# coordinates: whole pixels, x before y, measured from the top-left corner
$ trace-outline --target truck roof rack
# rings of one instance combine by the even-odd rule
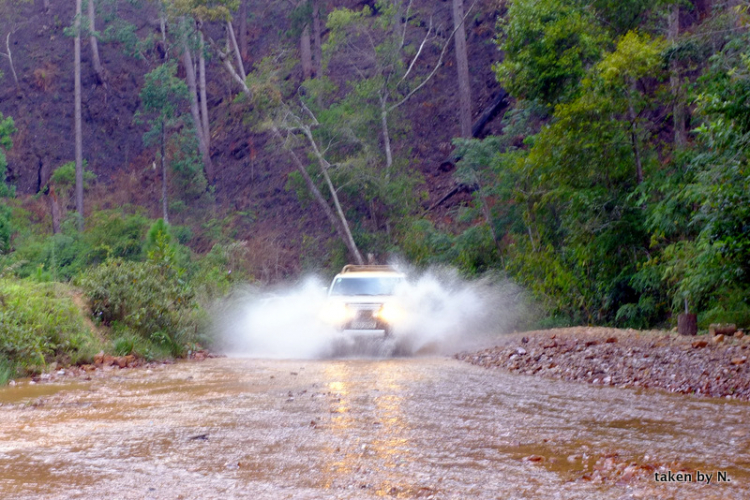
[[[355,272],[399,272],[391,266],[387,265],[360,265],[350,264],[344,266],[341,272],[342,274],[346,273]]]

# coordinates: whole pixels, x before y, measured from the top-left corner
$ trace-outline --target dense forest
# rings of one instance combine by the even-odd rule
[[[718,321],[750,326],[750,178],[747,137],[750,133],[750,61],[747,5],[741,1],[607,0],[361,0],[77,0],[76,5],[52,0],[0,0],[0,172],[5,172],[0,195],[0,367],[41,366],[63,352],[85,358],[101,346],[95,339],[79,337],[80,323],[71,313],[79,288],[85,292],[97,325],[108,328],[116,352],[181,355],[198,341],[207,305],[240,281],[269,282],[296,277],[307,271],[334,270],[345,263],[398,258],[419,267],[450,264],[469,276],[501,272],[526,289],[549,313],[544,325],[601,324],[639,328],[673,325],[679,312],[697,313],[701,328]]]

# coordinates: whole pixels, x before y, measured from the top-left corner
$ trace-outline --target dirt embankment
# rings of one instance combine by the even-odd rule
[[[505,369],[517,373],[538,375],[566,380],[621,387],[657,388],[679,393],[750,400],[750,371],[747,360],[750,353],[750,335],[739,334],[735,337],[715,336],[685,337],[662,331],[642,331],[586,327],[575,327],[513,334],[506,337],[495,347],[476,352],[456,354],[456,358],[484,367]]]

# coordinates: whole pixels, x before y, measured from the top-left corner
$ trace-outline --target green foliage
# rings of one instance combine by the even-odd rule
[[[8,378],[8,372],[15,374],[41,371],[48,363],[54,360],[73,363],[90,362],[99,347],[97,339],[84,323],[83,315],[72,299],[73,291],[61,284],[41,284],[24,281],[0,279],[0,372],[0,378]]]
[[[0,256],[8,252],[10,248],[10,242],[14,229],[11,220],[11,210],[5,203],[3,199],[14,195],[14,190],[6,184],[5,180],[7,175],[7,162],[6,153],[12,146],[12,136],[16,131],[13,119],[10,117],[4,117],[0,112]]]
[[[141,213],[129,215],[119,211],[100,211],[90,215],[85,233],[78,232],[72,219],[63,224],[62,233],[54,235],[40,235],[28,232],[20,234],[15,240],[16,251],[9,256],[10,263],[16,263],[16,274],[20,277],[38,276],[56,280],[69,280],[89,267],[103,262],[109,258],[117,258],[129,260],[140,260],[143,256],[143,241],[148,221]],[[40,268],[45,274],[38,275]]]
[[[505,17],[499,24],[501,32],[501,48],[505,54],[504,60],[495,67],[498,79],[511,94],[530,100],[539,100],[548,104],[554,104],[577,93],[580,82],[589,66],[598,59],[605,38],[600,26],[595,22],[591,10],[582,9],[578,0],[518,0],[511,3]]]
[[[678,177],[679,184],[669,191],[651,220],[652,226],[663,249],[661,260],[654,262],[669,287],[673,311],[681,310],[685,300],[701,312],[699,319],[704,326],[712,320],[733,321],[744,326],[750,325],[748,316],[750,283],[750,161],[747,138],[750,131],[750,109],[743,100],[750,87],[750,53],[747,49],[748,35],[741,32],[713,56],[710,68],[704,75],[696,98],[698,105],[697,112],[704,120],[697,130],[699,147],[693,157],[686,159],[687,167]],[[664,219],[680,221],[673,226],[663,223]]]
[[[152,117],[150,123],[153,128],[160,128],[163,123],[169,126],[175,126],[171,122],[180,116],[180,107],[189,101],[189,92],[186,83],[176,77],[177,65],[172,61],[158,66],[144,76],[144,83],[139,95],[144,114]]]
[[[190,204],[199,200],[212,201],[212,196],[204,172],[202,161],[198,152],[197,139],[193,128],[181,128],[178,132],[171,135],[167,146],[169,155],[168,162],[172,174],[171,183],[177,192],[176,196],[185,203]]]
[[[438,264],[448,264],[456,266],[464,275],[475,276],[498,266],[499,259],[496,247],[487,227],[483,225],[471,226],[456,235],[437,229],[431,222],[425,219],[417,219],[405,222],[401,227],[400,245],[402,251],[409,261],[421,267]]]
[[[239,0],[167,0],[164,4],[177,15],[190,15],[198,19],[209,21],[222,20],[226,21],[231,19],[231,13],[237,10],[239,4]]]
[[[500,23],[500,44],[506,59],[496,67],[499,79],[519,101],[506,115],[504,137],[459,143],[458,180],[474,188],[475,202],[462,213],[466,222],[482,220],[497,233],[505,269],[532,292],[556,318],[645,328],[663,322],[688,306],[698,312],[701,326],[713,320],[748,325],[750,278],[750,175],[747,138],[750,133],[750,59],[747,32],[733,30],[720,9],[691,35],[668,43],[652,34],[662,32],[673,2],[548,0],[511,2],[505,20]],[[681,149],[663,141],[665,128],[671,133],[671,118],[666,114],[679,88],[664,86],[668,70],[705,71],[693,85],[695,146]],[[435,255],[424,247],[424,241],[438,240],[432,231],[416,231],[417,257]],[[512,138],[524,137],[523,146]],[[710,56],[710,65],[699,65]]]
[[[94,318],[106,326],[120,325],[122,331],[136,335],[145,342],[164,349],[174,356],[181,356],[184,352],[184,346],[196,338],[199,325],[196,321],[196,309],[193,292],[166,262],[131,262],[120,260],[110,260],[100,266],[86,272],[79,280],[89,299]]]

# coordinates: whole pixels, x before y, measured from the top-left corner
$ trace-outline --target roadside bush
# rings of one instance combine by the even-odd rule
[[[54,360],[74,364],[91,361],[99,348],[99,342],[85,324],[83,315],[72,299],[73,292],[65,285],[3,279],[0,282],[0,382],[17,374],[40,372],[50,362]]]
[[[170,355],[182,357],[185,345],[197,339],[200,323],[200,314],[192,291],[182,279],[179,272],[163,263],[158,263],[151,260],[147,262],[131,262],[118,259],[108,261],[102,265],[86,272],[78,281],[84,289],[89,300],[94,318],[107,326],[115,326],[124,334],[132,334],[152,345],[163,348]],[[127,340],[120,340],[114,350],[126,350]]]

